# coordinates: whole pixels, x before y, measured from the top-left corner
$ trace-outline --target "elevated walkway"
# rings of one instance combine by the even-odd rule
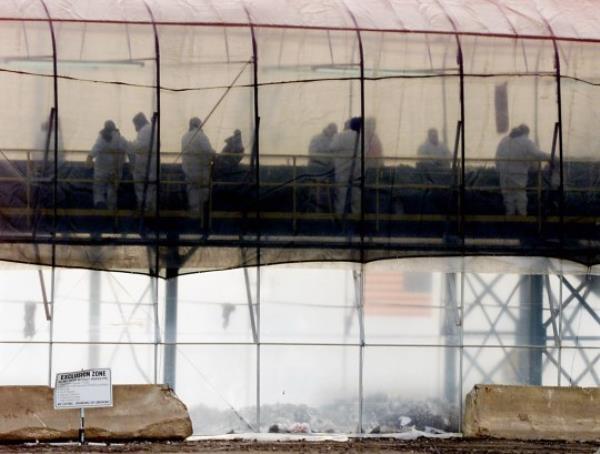
[[[364,211],[336,213],[334,198],[347,192],[347,186],[336,185],[331,174],[307,164],[307,157],[279,156],[261,161],[260,172],[246,164],[225,167],[217,161],[208,184],[210,197],[204,213],[191,213],[187,207],[186,185],[180,163],[161,164],[158,210],[142,212],[137,209],[130,168],[126,165],[119,189],[117,210],[95,209],[93,203],[93,170],[80,161],[67,161],[59,165],[57,181],[48,176],[54,166],[48,165],[45,174],[28,160],[3,161],[0,166],[0,241],[5,245],[50,245],[88,247],[94,246],[256,248],[290,250],[285,261],[310,260],[367,260],[399,256],[472,254],[535,255],[563,257],[594,264],[600,249],[597,239],[600,220],[600,164],[585,162],[565,162],[564,203],[560,199],[556,176],[540,164],[529,174],[527,215],[505,215],[497,174],[491,161],[466,162],[464,186],[460,182],[460,171],[416,168],[414,160],[391,160],[366,168],[364,185],[357,179],[351,190],[363,195]],[[11,259],[11,251],[0,258]]]

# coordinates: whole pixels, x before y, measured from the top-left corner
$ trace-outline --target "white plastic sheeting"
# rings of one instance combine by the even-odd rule
[[[476,270],[468,265],[442,271],[448,259],[429,259],[429,269],[423,267],[423,258],[381,262],[361,266],[350,264],[298,264],[193,274],[166,281],[148,276],[69,269],[42,269],[43,288],[37,267],[8,265],[0,272],[0,364],[0,384],[52,384],[56,372],[89,367],[112,367],[115,383],[162,383],[170,377],[177,393],[190,409],[196,435],[279,431],[308,426],[314,433],[392,433],[400,431],[459,431],[463,396],[477,383],[492,383],[597,386],[599,290],[597,278],[565,263],[555,263],[542,274],[531,276],[537,259],[521,258],[513,270],[500,272],[493,262]],[[177,303],[174,315],[167,286],[177,283]]]
[[[431,426],[450,431],[459,428],[462,397],[475,382],[598,385],[597,286],[599,194],[598,135],[600,16],[596,2],[518,1],[223,1],[9,0],[0,3],[0,259],[31,265],[6,265],[1,274],[0,384],[51,383],[54,372],[98,365],[112,367],[115,383],[170,381],[191,410],[196,433],[267,432],[272,425],[308,424],[316,432],[395,432],[410,417],[419,431]],[[156,197],[156,211],[137,210],[130,167],[124,166],[116,211],[93,208],[93,170],[85,165],[86,157],[106,119],[113,119],[127,140],[137,136],[131,118],[141,110],[153,123],[159,178],[142,181]],[[207,211],[200,220],[188,212],[179,145],[193,115],[204,119],[203,129],[217,152],[237,129],[246,147],[239,163],[215,159]],[[554,160],[530,162],[527,216],[505,216],[494,156],[499,141],[521,123],[529,124],[531,140]],[[349,118],[363,117],[366,131],[349,155],[333,156],[326,169],[312,169],[307,152],[311,138],[333,121],[341,132]],[[452,163],[435,166],[416,155],[432,127],[452,154]],[[359,208],[338,213],[332,207],[349,193]],[[331,175],[336,166],[354,177],[339,185]],[[188,272],[234,269],[182,276]]]
[[[40,264],[142,272],[158,275],[230,268],[238,266],[309,261],[371,261],[391,257],[454,255],[520,255],[568,258],[591,266],[598,261],[595,220],[599,212],[597,151],[600,139],[596,132],[599,75],[595,62],[598,14],[594,2],[508,1],[248,1],[11,1],[0,4],[0,122],[2,126],[0,211],[1,259]],[[119,187],[117,210],[95,210],[93,203],[93,170],[85,165],[86,155],[107,118],[113,120],[129,141],[137,135],[131,120],[137,112],[143,112],[153,125],[158,175],[132,172],[132,163],[125,165]],[[521,122],[529,125],[531,141],[549,157],[522,163],[531,171],[525,188],[508,188],[528,198],[526,214],[506,217],[496,169],[496,148],[500,140]],[[209,196],[205,210],[190,212],[185,189],[189,183],[181,171],[181,138],[194,115],[204,120],[203,128],[217,153],[207,185]],[[364,134],[318,169],[308,160],[308,143],[331,121],[341,130],[351,116],[364,121]],[[450,153],[440,171],[416,154],[431,128],[437,129],[440,140]],[[234,165],[220,151],[235,131],[239,131],[245,151]],[[140,214],[141,189],[154,201]]]
[[[459,0],[371,0],[367,2],[356,0],[286,0],[282,1],[260,0],[175,0],[171,1],[147,0],[46,0],[50,17],[55,20],[84,21],[149,22],[149,9],[157,22],[219,25],[232,24],[245,25],[249,24],[274,26],[334,28],[382,30],[431,32],[453,32],[489,35],[555,37],[563,39],[590,40],[600,39],[600,17],[597,6],[593,1],[559,2],[552,0],[471,0],[467,3]],[[15,19],[47,19],[39,0],[10,0],[0,4],[0,17]]]

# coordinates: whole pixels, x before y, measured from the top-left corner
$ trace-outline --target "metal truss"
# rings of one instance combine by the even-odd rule
[[[532,275],[518,276],[510,274],[487,275],[472,273],[460,275],[448,275],[446,288],[448,304],[443,335],[450,334],[448,326],[456,319],[462,333],[462,341],[458,346],[461,351],[460,377],[461,383],[505,383],[582,386],[600,385],[600,374],[596,367],[600,361],[600,316],[594,308],[592,300],[600,293],[600,279],[594,276],[566,276],[562,274]],[[453,382],[458,366],[456,356],[446,356],[447,393],[454,393],[457,385]],[[464,282],[464,289],[460,293],[455,283],[458,277]]]

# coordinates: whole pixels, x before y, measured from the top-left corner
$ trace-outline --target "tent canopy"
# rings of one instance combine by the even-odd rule
[[[340,29],[353,29],[357,27],[362,30],[473,34],[581,40],[600,40],[600,12],[592,0],[560,2],[553,0],[474,0],[467,2],[455,0],[371,0],[367,2],[356,0],[283,0],[279,1],[263,0],[244,1],[230,0],[175,0],[171,1],[149,0],[45,0],[49,15],[53,20],[74,21],[147,23],[152,20],[149,10],[157,23],[201,24],[210,25],[247,25],[251,23],[258,26]],[[39,0],[10,0],[0,4],[0,17],[6,19],[47,19],[47,15]]]
[[[152,273],[156,275],[300,261],[367,261],[410,256],[519,255],[569,259],[588,265],[598,263],[597,220],[600,216],[599,113],[600,70],[596,60],[600,36],[600,11],[594,2],[402,0],[293,1],[15,0],[0,2],[0,130],[0,260]],[[113,120],[130,145],[111,181],[99,181],[100,169],[88,165],[87,157],[107,119]],[[192,117],[199,117],[211,149],[209,169],[192,175],[184,162],[182,139]],[[499,144],[522,123],[529,128],[528,144],[545,154],[498,158]],[[139,136],[131,120],[139,111],[147,115],[150,142],[135,150],[132,144]],[[337,127],[336,141],[318,136],[330,122]],[[238,156],[228,156],[234,131],[239,131]],[[343,131],[353,117],[360,131]],[[434,128],[440,144],[427,144]],[[114,191],[114,203],[104,200]]]

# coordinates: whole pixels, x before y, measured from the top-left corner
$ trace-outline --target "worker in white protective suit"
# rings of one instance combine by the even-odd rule
[[[121,135],[115,124],[112,120],[107,120],[87,158],[87,162],[89,166],[93,165],[94,173],[93,199],[95,208],[101,209],[106,208],[113,210],[117,208],[117,197],[119,185],[122,175],[123,167],[128,149],[128,143]]]
[[[129,142],[129,158],[133,168],[133,176],[135,192],[138,209],[143,209],[149,212],[155,211],[156,203],[156,199],[158,179],[156,156],[156,137],[152,137],[152,126],[144,114],[140,112],[133,117],[133,122],[137,135],[135,140]]]
[[[548,155],[539,150],[537,146],[529,139],[529,128],[525,124],[512,129],[509,135],[503,138],[497,147],[496,156],[496,168],[498,172],[506,215],[527,215],[527,189],[528,172],[531,167],[537,164],[537,161],[550,159]]]
[[[333,139],[330,146],[330,151],[334,157],[335,182],[336,186],[335,210],[337,214],[343,214],[351,212],[357,212],[360,207],[360,198],[361,154],[360,133],[362,126],[362,119],[359,117],[355,117],[350,120],[349,128],[336,135]]]
[[[309,165],[319,168],[318,170],[326,171],[331,169],[332,165],[330,146],[334,137],[337,133],[338,129],[336,123],[329,123],[320,133],[312,137],[309,146]]]
[[[181,142],[182,166],[185,175],[189,208],[193,215],[202,215],[206,203],[209,197],[209,187],[211,167],[216,155],[207,136],[202,130],[202,122],[198,117],[192,117],[189,122],[189,130],[183,136]]]
[[[333,194],[330,186],[333,181],[333,170],[334,166],[332,153],[330,148],[333,140],[337,133],[338,129],[336,123],[329,123],[320,133],[312,137],[309,146],[309,166],[314,176],[315,189],[311,195],[311,202],[316,204],[317,209],[331,211],[333,203]]]
[[[434,128],[430,128],[427,133],[427,140],[417,149],[417,156],[424,159],[417,163],[417,168],[424,171],[449,170],[451,162],[451,155],[449,150],[445,144],[439,141],[438,131]]]

